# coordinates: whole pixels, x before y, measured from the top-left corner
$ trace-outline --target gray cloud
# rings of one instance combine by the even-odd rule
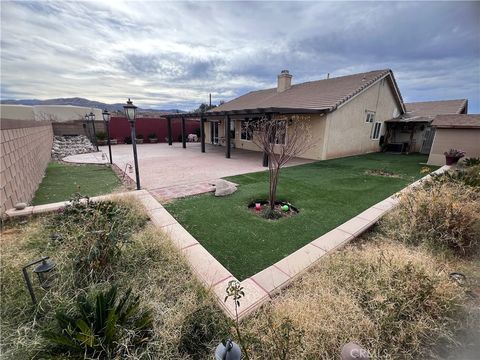
[[[413,101],[469,97],[471,112],[480,112],[480,4],[476,2],[404,2],[352,3],[326,2],[128,2],[116,1],[94,2],[1,2],[1,68],[1,98],[45,98],[78,96],[108,102],[118,102],[130,95],[141,106],[193,108],[208,99],[208,93],[212,93],[215,100],[227,100],[251,90],[274,86],[278,72],[283,69],[289,69],[297,82],[324,78],[328,72],[335,76],[381,68],[393,68],[405,100]]]

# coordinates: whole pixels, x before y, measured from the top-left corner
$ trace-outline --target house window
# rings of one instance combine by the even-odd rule
[[[380,136],[382,124],[381,122],[375,122],[372,127],[371,137],[370,135],[371,140],[378,140]]]
[[[365,122],[368,123],[373,123],[375,118],[375,113],[373,112],[368,111],[366,115],[366,119]]]
[[[247,120],[242,120],[241,123],[241,131],[240,138],[241,140],[250,141],[252,140],[253,128],[251,123]]]
[[[286,143],[287,122],[286,120],[279,120],[276,127],[275,128],[276,131],[271,133],[270,135],[271,135],[270,143],[285,145]]]

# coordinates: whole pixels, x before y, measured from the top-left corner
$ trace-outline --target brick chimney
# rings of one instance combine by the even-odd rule
[[[287,70],[282,70],[280,74],[278,75],[277,92],[282,92],[290,88],[291,87],[291,83],[292,75],[288,73],[290,72]]]

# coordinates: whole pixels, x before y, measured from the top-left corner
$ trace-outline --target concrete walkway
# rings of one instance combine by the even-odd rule
[[[267,170],[262,165],[262,153],[240,149],[232,149],[230,160],[225,157],[225,148],[220,146],[207,145],[205,153],[201,153],[200,143],[187,143],[187,148],[183,149],[181,143],[175,143],[171,146],[165,143],[157,144],[141,144],[137,146],[141,187],[149,191],[160,200],[167,200],[173,198],[194,195],[214,190],[211,185],[223,177]],[[135,176],[132,147],[131,145],[113,145],[112,150],[113,162],[135,182]],[[104,164],[108,163],[108,147],[102,146],[100,152],[70,156],[63,159],[64,162],[81,163]],[[292,159],[288,166],[298,165],[313,162],[306,159]]]

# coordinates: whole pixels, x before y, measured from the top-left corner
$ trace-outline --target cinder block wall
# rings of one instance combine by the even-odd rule
[[[50,159],[53,139],[53,133],[51,123],[47,121],[41,121],[17,119],[4,119],[3,114],[0,123],[1,144],[0,163],[0,214],[3,215],[6,210],[13,207],[17,202],[30,202],[32,199],[44,175],[45,170]]]

